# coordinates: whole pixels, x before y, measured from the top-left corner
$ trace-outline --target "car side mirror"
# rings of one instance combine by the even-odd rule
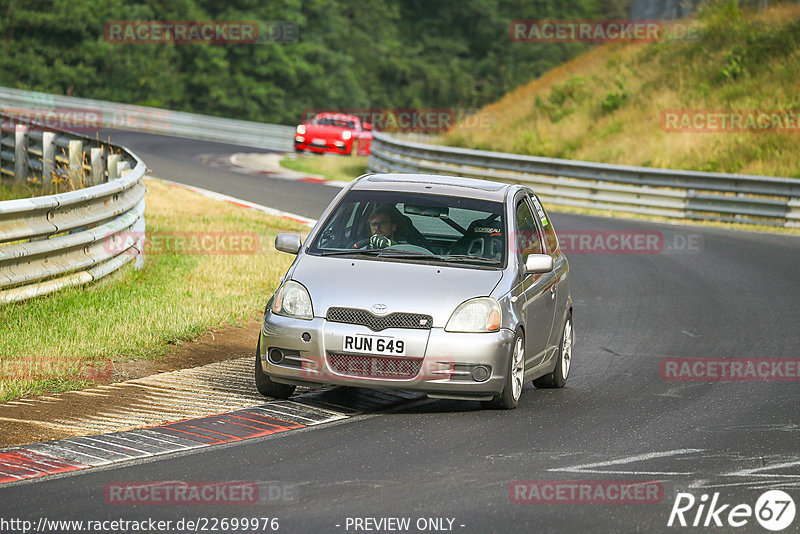
[[[284,233],[276,235],[275,244],[275,248],[280,251],[292,254],[297,254],[299,251],[302,245],[300,236],[296,234]]]
[[[362,122],[362,128],[367,131],[372,131],[372,125],[373,124],[364,122],[363,124]]]
[[[554,267],[553,258],[547,254],[529,254],[525,263],[525,274],[534,273],[546,273],[552,271]]]

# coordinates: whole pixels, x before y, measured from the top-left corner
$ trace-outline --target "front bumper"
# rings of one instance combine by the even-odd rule
[[[326,140],[326,144],[324,145],[307,142],[299,142],[295,141],[295,150],[302,151],[307,151],[317,153],[330,153],[346,155],[350,153],[352,149],[352,141],[330,141]]]
[[[308,321],[282,317],[268,311],[265,315],[261,333],[260,346],[263,371],[274,381],[295,384],[338,385],[371,388],[412,390],[441,395],[472,397],[500,394],[504,386],[514,337],[514,331],[505,329],[492,333],[450,333],[439,327],[426,330],[390,328],[376,333],[365,326],[330,322],[318,317]],[[343,348],[344,334],[389,337],[403,340],[407,347],[405,356],[392,358],[354,353]],[[479,365],[490,370],[488,379],[481,381],[475,379],[472,372]],[[395,360],[390,367],[394,369],[415,369],[417,372],[384,372],[385,364],[374,366],[390,359]],[[358,363],[352,366],[333,364],[331,360],[341,362],[342,358]],[[284,359],[275,358],[277,348]]]

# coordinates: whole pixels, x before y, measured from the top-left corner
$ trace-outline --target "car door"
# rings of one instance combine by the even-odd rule
[[[546,357],[555,313],[555,273],[549,273],[525,274],[521,283],[525,301],[522,307],[523,320],[526,334],[526,363],[525,368],[529,370],[543,362]],[[524,265],[529,254],[543,254],[545,250],[541,229],[534,216],[529,198],[526,194],[522,194],[517,198],[515,207],[517,256],[520,265]]]
[[[553,279],[551,289],[554,298],[555,312],[554,324],[551,330],[549,351],[556,354],[562,333],[562,326],[561,319],[566,312],[570,291],[568,276],[568,264],[566,256],[560,249],[556,233],[551,220],[545,211],[536,195],[529,191],[530,199],[533,205],[535,214],[538,218],[544,239],[545,252],[553,257],[554,269],[550,274]]]

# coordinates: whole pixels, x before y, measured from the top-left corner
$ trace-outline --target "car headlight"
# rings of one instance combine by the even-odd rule
[[[306,133],[306,127],[303,125],[298,125],[296,130],[297,134],[298,134],[302,135]]]
[[[281,285],[274,297],[272,308],[272,312],[278,315],[308,320],[313,319],[313,310],[310,296],[306,288],[301,284],[295,281],[290,280]]]
[[[480,297],[465,301],[454,311],[447,324],[445,330],[451,332],[494,332],[500,330],[501,320],[501,312],[499,304],[495,299],[488,297]]]
[[[341,136],[343,140],[347,140],[351,138],[352,136],[352,135],[351,131],[347,130],[343,131]]]

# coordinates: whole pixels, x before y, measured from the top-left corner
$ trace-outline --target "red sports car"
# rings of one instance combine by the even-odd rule
[[[319,153],[327,153],[359,155],[369,155],[372,136],[372,126],[368,123],[362,123],[358,116],[336,113],[319,113],[310,121],[297,126],[295,137],[295,148],[296,152],[309,151]]]

